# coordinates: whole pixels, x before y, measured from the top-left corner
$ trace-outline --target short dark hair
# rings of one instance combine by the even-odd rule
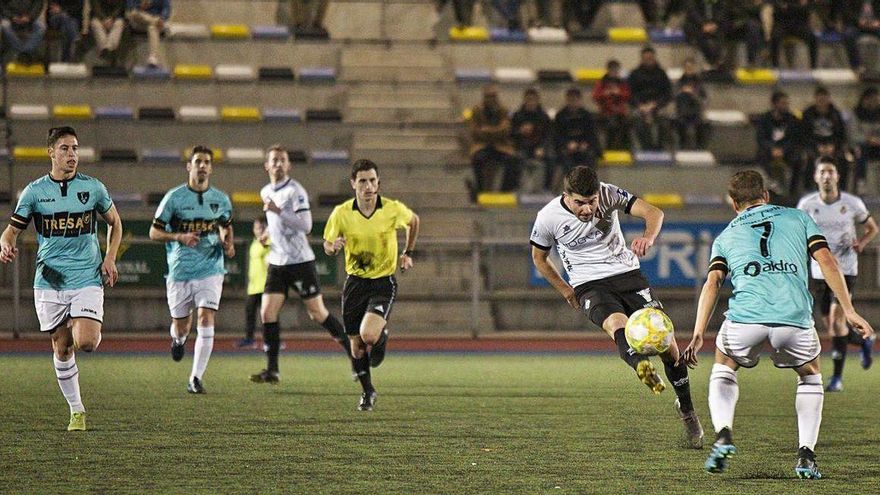
[[[275,151],[276,152],[280,152],[288,155],[289,157],[289,153],[287,149],[283,146],[279,144],[272,144],[266,151],[266,155],[268,156],[271,152]]]
[[[620,62],[616,59],[609,59],[606,64],[606,69],[610,69],[615,68],[619,69],[621,66]]]
[[[257,216],[254,220],[255,223],[260,224],[264,226],[267,226],[267,219],[265,215]]]
[[[832,165],[836,171],[837,167],[837,161],[834,157],[830,156],[819,156],[815,161],[814,165],[814,169],[818,169],[819,166],[824,165]]]
[[[539,92],[538,92],[537,88],[532,87],[528,87],[524,92],[524,96],[539,96]]]
[[[654,48],[650,45],[645,45],[640,52],[641,55],[644,55],[646,53],[651,53],[656,54],[656,52]]]
[[[379,174],[378,167],[376,163],[368,159],[360,159],[353,162],[351,169],[351,174],[350,178],[353,180],[356,179],[358,173],[364,171],[375,170],[377,175]]]
[[[779,103],[777,102],[783,98],[787,98],[788,94],[786,92],[779,90],[777,90],[772,93],[771,98],[771,103],[774,104]]]
[[[815,88],[814,92],[814,96],[825,95],[825,96],[829,96],[830,94],[829,90],[824,86],[820,85]]]
[[[595,170],[593,168],[585,166],[578,166],[571,169],[565,176],[563,185],[563,189],[566,194],[578,194],[582,196],[591,196],[597,193],[599,189],[599,180]]]
[[[77,134],[73,128],[68,126],[62,126],[60,127],[54,127],[49,129],[48,134],[47,140],[47,144],[49,148],[53,148],[56,142],[61,138],[65,136],[72,136],[77,139]]]
[[[189,157],[187,161],[191,161],[193,157],[197,154],[206,154],[210,157],[213,163],[214,155],[213,150],[206,146],[202,145],[198,145],[193,147],[190,153]]]
[[[728,188],[728,195],[739,205],[762,199],[766,190],[764,184],[763,176],[757,170],[747,170],[737,172],[731,177]]]
[[[565,95],[567,97],[578,97],[578,98],[582,97],[582,93],[580,89],[576,87],[571,87],[566,90]]]

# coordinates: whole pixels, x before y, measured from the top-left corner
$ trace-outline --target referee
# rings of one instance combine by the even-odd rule
[[[419,217],[401,202],[378,195],[380,184],[377,165],[370,160],[362,159],[353,162],[350,179],[356,197],[335,207],[327,222],[324,233],[324,250],[329,255],[337,255],[344,247],[347,278],[343,289],[342,306],[344,329],[350,339],[354,368],[363,389],[358,411],[372,411],[377,395],[370,378],[370,367],[378,367],[384,359],[388,333],[385,327],[395,299],[397,286],[394,275],[398,264],[403,272],[413,267],[412,255],[419,230]],[[406,229],[406,246],[399,259],[396,232],[400,229]],[[368,344],[372,348],[367,352]]]

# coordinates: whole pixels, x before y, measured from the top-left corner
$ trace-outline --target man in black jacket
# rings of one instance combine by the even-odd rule
[[[547,158],[546,147],[552,131],[552,124],[549,116],[542,106],[539,93],[535,88],[528,88],[524,93],[522,106],[514,114],[511,121],[511,134],[516,152],[530,166],[538,166],[545,171],[546,178]]]
[[[807,45],[809,51],[810,65],[811,69],[815,69],[817,65],[818,46],[817,39],[810,26],[810,13],[814,6],[813,0],[774,0],[773,27],[771,38],[771,55],[773,67],[779,67],[779,49],[783,40],[787,37],[795,37],[804,41]]]
[[[665,71],[657,62],[655,49],[647,45],[641,52],[641,64],[631,72],[628,82],[632,93],[631,104],[636,109],[635,132],[642,150],[661,150],[669,144],[669,126],[667,120],[659,113],[672,99],[672,84]]]
[[[771,180],[776,183],[776,193],[783,193],[778,188],[786,183],[785,176],[791,173],[791,178],[789,182],[789,195],[795,198],[797,180],[801,170],[802,138],[800,120],[789,110],[789,96],[781,91],[775,91],[771,98],[772,109],[759,116],[755,123],[756,137],[758,145],[758,152],[757,161],[766,171]]]
[[[570,169],[581,165],[595,167],[602,152],[598,136],[596,122],[592,115],[584,106],[581,90],[574,87],[567,89],[565,97],[566,106],[556,114],[554,124],[554,138],[558,161],[558,166],[549,166],[545,178],[545,190],[554,190],[561,177],[565,176]],[[554,173],[560,168],[561,174]]]

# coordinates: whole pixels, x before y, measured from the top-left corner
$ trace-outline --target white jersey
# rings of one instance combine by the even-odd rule
[[[308,242],[308,235],[312,228],[312,219],[309,202],[308,195],[304,188],[295,180],[289,178],[275,185],[270,183],[261,190],[261,197],[264,202],[271,200],[282,210],[279,214],[266,210],[267,222],[267,230],[270,240],[270,251],[266,259],[270,265],[281,266],[302,263],[315,260],[315,255]]]
[[[844,275],[855,276],[858,272],[858,255],[852,246],[858,240],[855,223],[861,224],[867,221],[870,215],[863,201],[859,197],[840,191],[838,200],[827,205],[821,198],[818,192],[804,196],[799,202],[797,208],[807,213],[817,224],[827,240],[829,248],[836,258]],[[812,259],[811,264],[812,279],[824,279],[818,263]]]
[[[555,245],[572,286],[576,286],[638,269],[640,265],[638,259],[631,250],[627,248],[618,217],[618,209],[628,213],[636,199],[634,195],[616,186],[600,182],[598,208],[589,222],[583,222],[565,206],[562,196],[556,197],[540,210],[537,216],[530,239],[532,245],[544,250],[549,250]]]

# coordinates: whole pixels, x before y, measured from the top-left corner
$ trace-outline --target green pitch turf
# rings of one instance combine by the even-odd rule
[[[797,441],[794,408],[795,373],[772,368],[768,361],[740,373],[741,396],[737,410],[735,437],[739,451],[726,475],[709,475],[701,469],[709,449],[695,451],[679,448],[680,422],[673,414],[671,388],[655,398],[617,358],[592,355],[394,355],[393,348],[386,362],[373,374],[380,396],[375,412],[355,411],[360,387],[350,380],[347,362],[339,355],[284,355],[280,386],[251,384],[246,378],[264,365],[261,356],[214,355],[205,378],[208,395],[195,397],[184,392],[192,356],[177,364],[166,356],[79,355],[80,377],[90,432],[65,432],[69,412],[53,375],[50,355],[1,355],[0,493],[171,493],[440,494],[577,493],[624,494],[677,493],[700,494],[880,494],[877,411],[878,370],[862,371],[855,357],[848,362],[844,393],[826,394],[824,420],[816,455],[825,478],[816,482],[793,479]],[[712,431],[706,401],[709,355],[692,375],[694,397],[705,428]]]

